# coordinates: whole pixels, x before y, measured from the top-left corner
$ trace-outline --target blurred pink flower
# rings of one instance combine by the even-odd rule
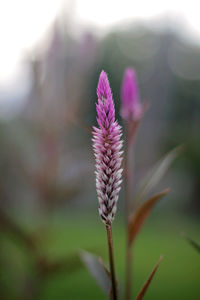
[[[122,84],[121,91],[121,111],[120,113],[123,119],[127,121],[137,121],[141,118],[142,112],[142,107],[140,101],[139,93],[138,88],[138,84],[136,74],[133,68],[127,68],[125,71]]]

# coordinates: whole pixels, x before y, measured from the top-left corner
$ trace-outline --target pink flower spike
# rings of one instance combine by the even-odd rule
[[[125,71],[122,84],[121,91],[121,111],[120,113],[123,119],[127,121],[138,121],[141,117],[142,113],[142,109],[139,96],[138,85],[136,74],[133,68],[127,68]]]
[[[99,205],[99,214],[103,221],[107,225],[111,225],[115,215],[116,211],[121,182],[122,169],[120,168],[122,160],[121,156],[123,152],[121,150],[122,146],[121,135],[121,127],[115,120],[115,109],[109,82],[106,74],[103,70],[100,75],[97,90],[98,102],[96,106],[97,114],[97,120],[99,128],[93,126],[93,145],[96,163],[96,186]]]

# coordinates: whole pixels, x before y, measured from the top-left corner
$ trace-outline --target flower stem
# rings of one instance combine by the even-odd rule
[[[133,257],[132,252],[132,247],[129,245],[127,245],[126,254],[126,279],[125,294],[125,298],[126,300],[130,300],[131,299],[132,291],[132,286],[133,276],[132,271],[133,273],[132,265],[132,261]]]
[[[133,183],[133,170],[132,172],[133,164],[133,158],[132,160],[133,152],[133,144],[136,131],[138,124],[138,122],[136,122],[132,124],[126,124],[126,147],[125,168],[125,215],[127,239],[126,248],[126,275],[125,294],[125,298],[126,300],[130,300],[132,295],[133,276],[132,273],[133,273],[132,268],[132,256],[133,256],[131,244],[130,246],[129,242],[129,218],[130,214],[131,204],[133,209],[135,208],[133,203],[131,203],[132,191],[131,187]]]
[[[112,293],[112,299],[114,300],[118,300],[118,295],[117,284],[115,272],[114,261],[113,241],[112,238],[112,226],[110,225],[106,225],[107,236],[108,244],[109,260],[110,268],[111,280],[112,286],[112,290],[111,295]]]

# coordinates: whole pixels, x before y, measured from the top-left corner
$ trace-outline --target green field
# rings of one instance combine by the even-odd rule
[[[158,217],[153,214],[146,223],[136,241],[134,249],[134,280],[133,287],[135,295],[152,269],[161,254],[165,257],[157,272],[144,299],[155,300],[200,300],[200,254],[190,246],[180,234],[183,230],[194,239],[198,240],[200,227],[198,223],[187,218],[163,215],[163,217]],[[42,243],[42,250],[50,259],[54,260],[72,253],[77,252],[77,249],[84,249],[101,255],[107,263],[107,255],[106,238],[104,226],[98,218],[94,218],[90,216],[82,216],[68,213],[65,218],[53,218],[50,223],[46,224],[48,231]],[[44,300],[57,299],[61,300],[88,299],[102,300],[107,298],[90,275],[82,265],[69,273],[67,270],[49,276],[42,285],[39,299]],[[18,287],[27,269],[29,261],[19,245],[14,239],[4,235],[1,252],[1,256],[10,263],[1,263],[1,289],[5,295],[9,295],[9,300],[15,299],[15,293],[19,292]],[[116,265],[116,268],[121,285],[123,288],[124,272],[124,249],[125,239],[123,222],[116,220],[113,227]],[[11,290],[7,290],[9,286],[13,286]]]

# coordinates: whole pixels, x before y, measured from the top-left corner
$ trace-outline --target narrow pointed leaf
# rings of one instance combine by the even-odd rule
[[[140,291],[137,297],[136,296],[136,300],[142,300],[152,280],[161,262],[163,258],[162,255],[159,260],[155,266],[153,270],[143,286]]]
[[[99,255],[98,260],[99,262],[106,273],[110,280],[111,283],[111,276],[110,272],[108,268],[105,264],[100,256]],[[120,292],[120,288],[119,281],[120,280],[116,279],[117,289],[118,293]],[[110,299],[113,300],[112,289],[110,284],[110,288],[109,295]]]
[[[188,242],[196,251],[200,253],[200,244],[195,241],[184,233],[183,234],[183,235]]]
[[[131,244],[134,240],[136,236],[141,228],[144,222],[148,216],[151,210],[158,201],[168,193],[170,189],[169,188],[153,196],[143,203],[141,205],[131,217],[130,216],[129,223],[129,244]]]
[[[147,175],[143,180],[140,186],[139,191],[137,194],[136,198],[136,202],[138,202],[143,199],[146,195],[148,193],[157,185],[166,173],[172,163],[178,155],[182,149],[184,147],[182,146],[178,146],[166,154],[153,168]]]
[[[100,256],[99,255],[98,260],[104,270],[108,276],[108,277],[112,276],[110,274],[110,272],[105,264]]]
[[[102,259],[100,259],[100,262],[98,257],[90,253],[82,250],[80,255],[83,262],[87,268],[90,273],[96,280],[101,289],[108,295],[109,295],[111,286],[110,277],[107,269],[102,261]],[[103,267],[102,264],[102,262],[103,263]]]

